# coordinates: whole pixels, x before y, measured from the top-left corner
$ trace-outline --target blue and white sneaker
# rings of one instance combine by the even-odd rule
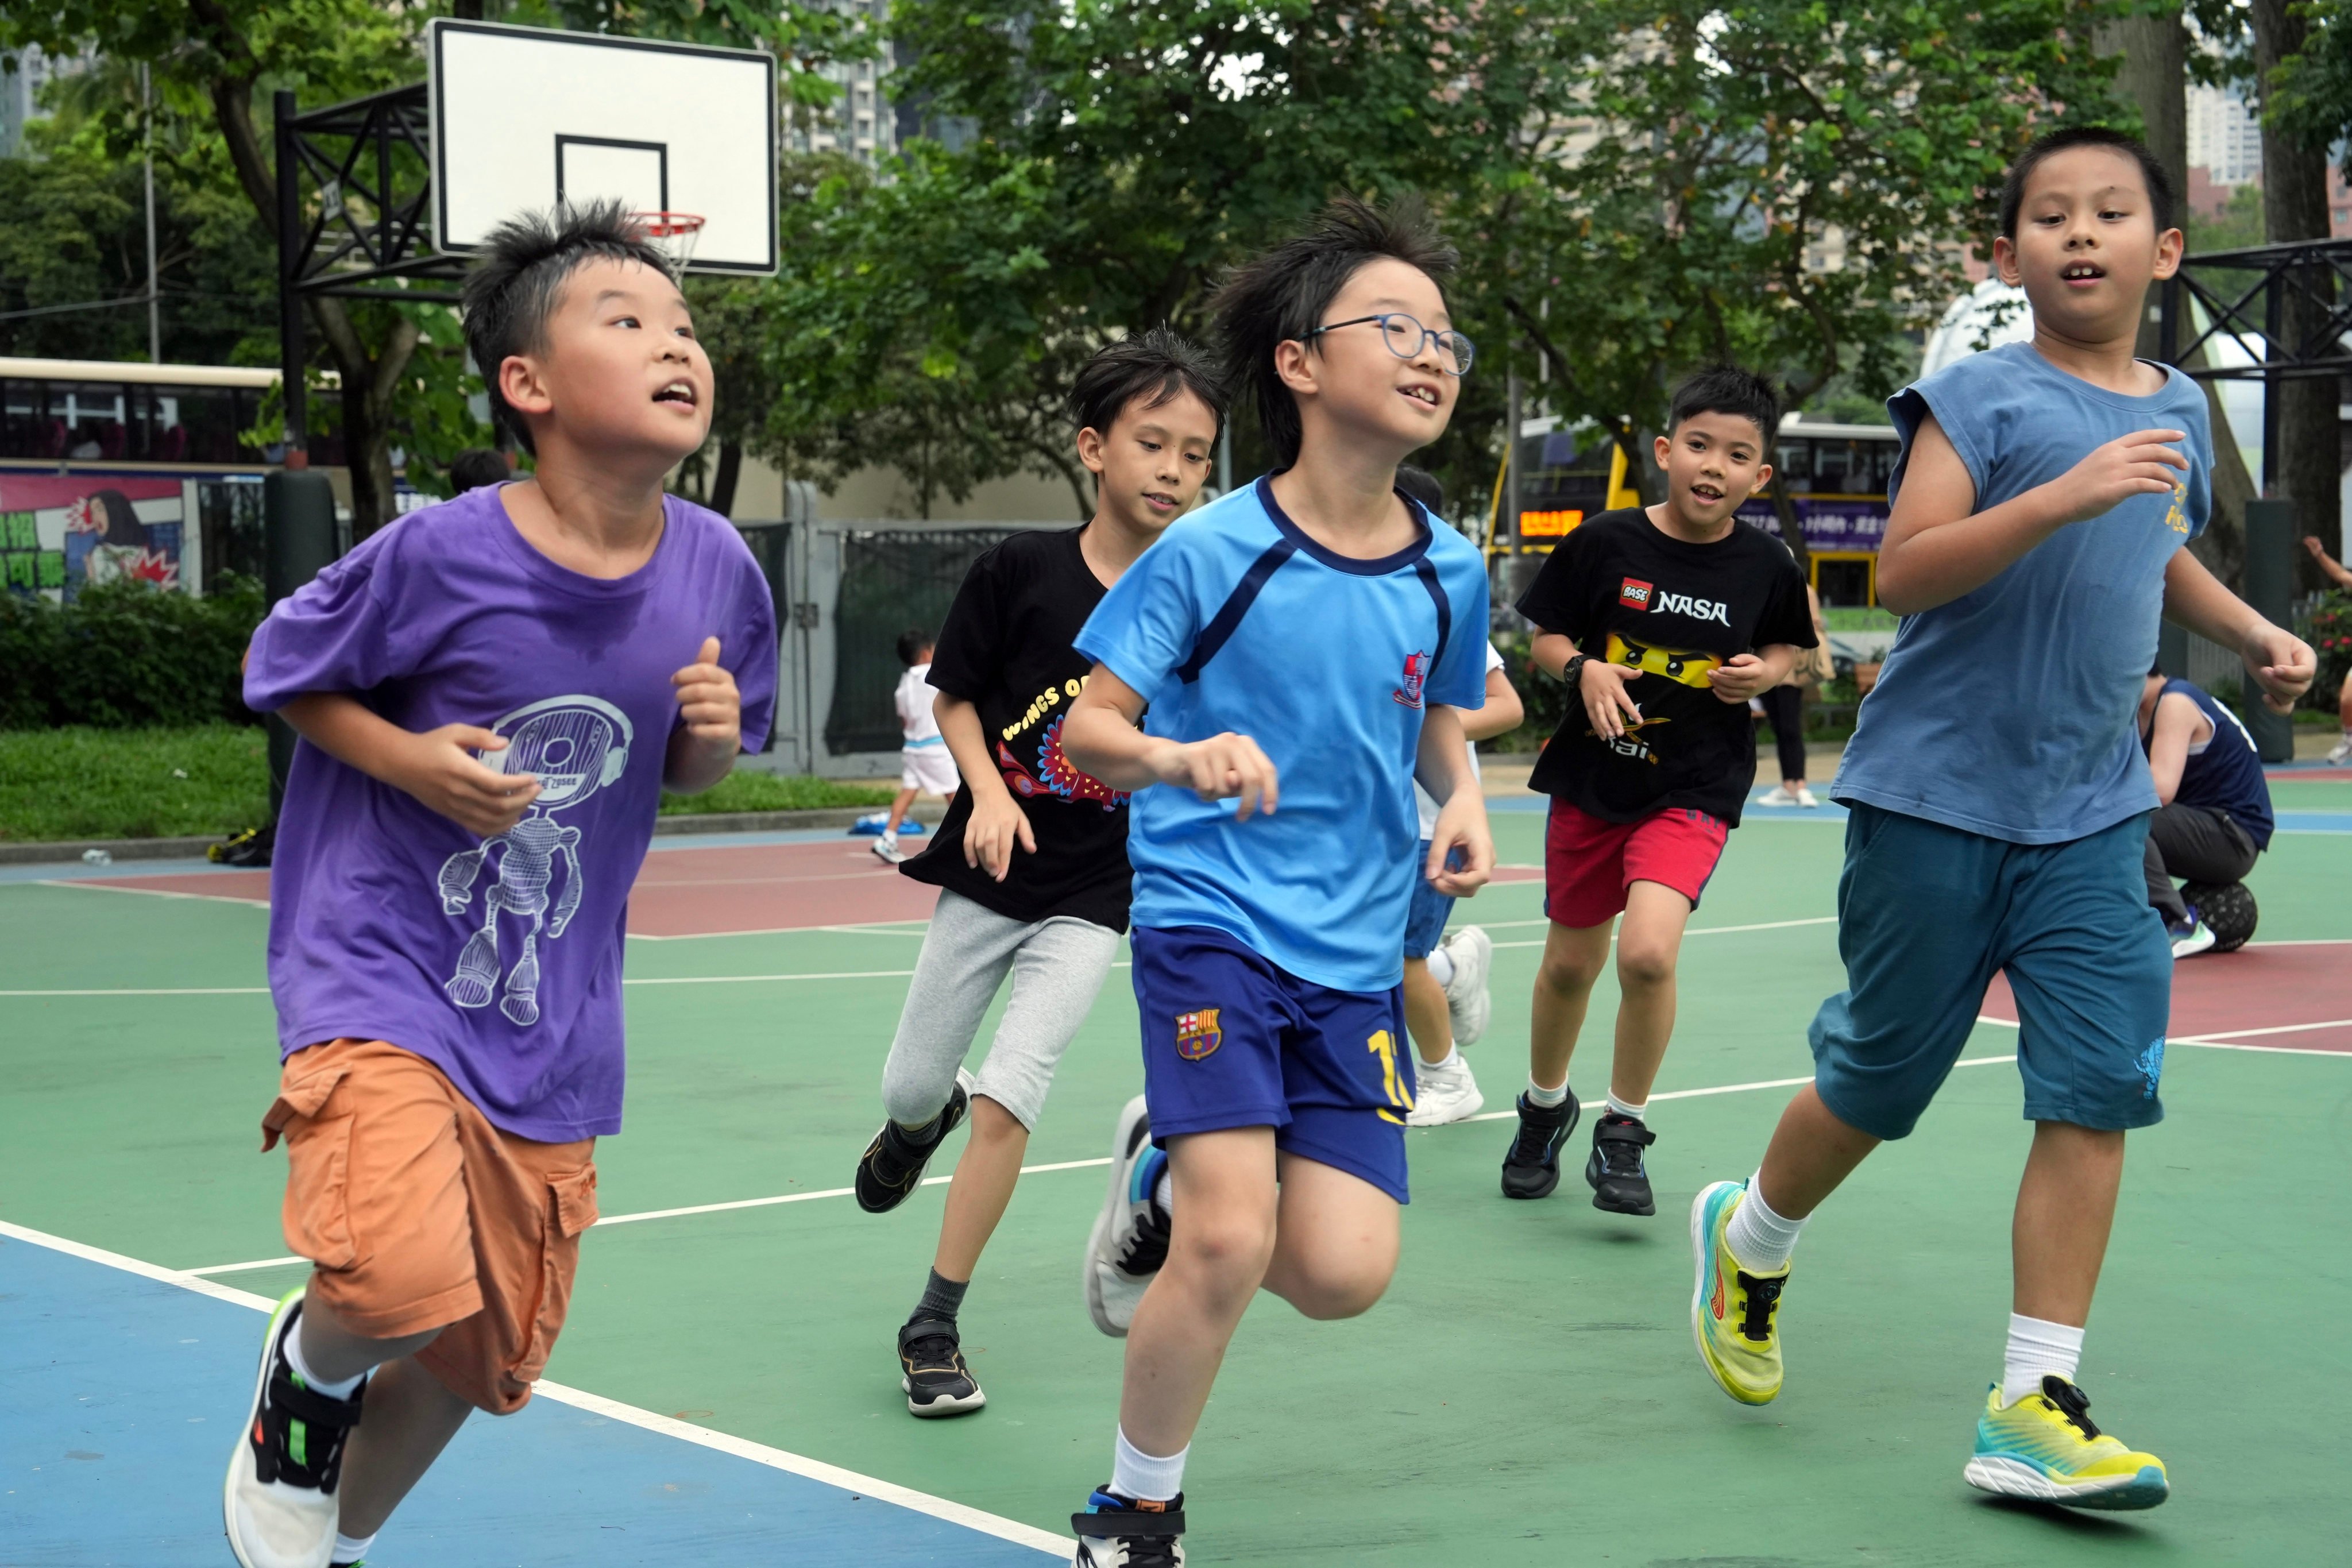
[[[1105,1201],[1090,1235],[1084,1271],[1084,1293],[1088,1310],[1097,1328],[1108,1336],[1125,1337],[1139,1300],[1166,1259],[1171,1220],[1156,1198],[1156,1187],[1168,1167],[1166,1154],[1150,1142],[1150,1119],[1144,1097],[1138,1095],[1124,1107],[1116,1124],[1111,1164]]]
[[[887,820],[887,812],[876,812],[858,817],[847,830],[848,836],[884,837]],[[903,820],[898,832],[899,836],[921,836],[928,830],[921,822],[909,817]]]
[[[1111,1492],[1107,1484],[1091,1494],[1087,1510],[1072,1515],[1072,1529],[1079,1540],[1072,1568],[1181,1568],[1186,1560],[1181,1540],[1185,1528],[1182,1494],[1167,1502],[1136,1501]]]
[[[2214,947],[2218,941],[2218,934],[2202,921],[2200,913],[2194,905],[2187,905],[2188,918],[2182,922],[2165,922],[2173,957],[2177,960],[2203,952]]]

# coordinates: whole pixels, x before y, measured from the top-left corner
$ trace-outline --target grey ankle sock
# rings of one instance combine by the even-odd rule
[[[950,1281],[933,1269],[929,1271],[925,1290],[910,1320],[935,1319],[954,1322],[965,1294],[969,1288],[969,1281]]]

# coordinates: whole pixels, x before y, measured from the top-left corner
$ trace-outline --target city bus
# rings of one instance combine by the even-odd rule
[[[279,377],[270,369],[0,357],[0,581],[16,594],[69,600],[84,585],[126,578],[144,580],[168,590],[201,593],[225,571],[260,574],[261,479],[278,456],[247,441]]]

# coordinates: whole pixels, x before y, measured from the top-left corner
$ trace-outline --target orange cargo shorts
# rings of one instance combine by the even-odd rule
[[[345,1038],[307,1047],[285,1059],[278,1098],[262,1121],[265,1152],[283,1135],[290,1162],[282,1222],[289,1248],[315,1264],[306,1294],[354,1334],[388,1339],[442,1330],[415,1359],[454,1394],[493,1415],[511,1414],[527,1403],[564,1322],[583,1232],[597,1218],[593,1138],[555,1145],[500,1132],[431,1062],[383,1041]]]

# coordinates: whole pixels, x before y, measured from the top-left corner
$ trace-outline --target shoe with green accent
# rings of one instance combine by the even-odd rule
[[[289,1363],[287,1347],[300,1321],[304,1292],[299,1289],[283,1297],[268,1322],[253,1400],[227,1472],[224,1493],[225,1528],[233,1552],[243,1568],[329,1568],[338,1531],[340,1468],[346,1438],[360,1419],[364,1384],[347,1399],[330,1398],[310,1388]]]
[[[1975,1453],[1963,1472],[1969,1485],[1999,1495],[2097,1510],[2133,1510],[2157,1507],[2168,1497],[2168,1478],[2163,1462],[2151,1454],[2128,1449],[2120,1440],[2101,1431],[2087,1416],[2088,1399],[2077,1385],[2054,1374],[2043,1377],[2041,1389],[2004,1406],[1999,1384],[1993,1384],[1978,1425]]]
[[[1744,1269],[1723,1239],[1731,1216],[1746,1194],[1745,1183],[1717,1182],[1699,1192],[1691,1209],[1691,1235],[1696,1276],[1691,1310],[1695,1341],[1704,1365],[1723,1391],[1744,1405],[1763,1405],[1774,1399],[1781,1390],[1784,1365],[1776,1326],[1778,1301],[1790,1273],[1786,1264],[1776,1272],[1761,1273]]]

